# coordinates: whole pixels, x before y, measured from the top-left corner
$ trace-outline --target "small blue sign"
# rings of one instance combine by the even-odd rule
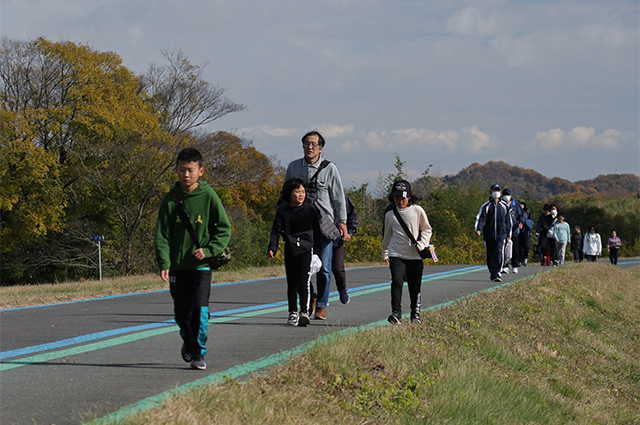
[[[92,238],[94,242],[98,241],[102,241],[104,240],[104,236],[102,235],[96,235],[92,237]]]

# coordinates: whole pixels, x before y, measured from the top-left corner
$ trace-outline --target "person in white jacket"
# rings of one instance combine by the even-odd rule
[[[411,184],[405,180],[397,180],[388,199],[396,205],[385,214],[382,247],[383,258],[389,265],[392,279],[391,286],[391,301],[392,313],[387,320],[393,324],[400,324],[402,315],[401,309],[402,293],[404,277],[406,275],[410,298],[411,316],[411,323],[420,323],[421,282],[424,264],[419,252],[428,246],[432,235],[432,230],[425,212],[423,208],[412,203],[419,198],[411,194]],[[396,209],[417,242],[415,246],[396,217]]]
[[[584,238],[583,247],[584,254],[588,261],[592,262],[596,262],[598,257],[601,255],[602,248],[602,244],[600,235],[596,231],[595,226],[591,225],[589,229],[589,232],[585,234]]]

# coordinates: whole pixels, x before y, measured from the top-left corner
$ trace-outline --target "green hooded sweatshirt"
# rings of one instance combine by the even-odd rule
[[[206,267],[209,259],[222,253],[229,242],[231,234],[231,229],[228,217],[219,198],[214,190],[205,182],[201,181],[191,193],[187,193],[182,190],[178,181],[163,198],[159,209],[155,241],[155,248],[156,260],[160,270],[195,270],[201,267]],[[196,248],[189,233],[181,221],[171,192],[177,192],[183,200],[188,214],[206,258],[198,261],[193,254]]]

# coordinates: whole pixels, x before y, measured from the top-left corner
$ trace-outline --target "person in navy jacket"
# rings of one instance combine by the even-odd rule
[[[511,264],[513,273],[518,273],[518,268],[520,265],[520,259],[519,254],[520,250],[519,246],[520,240],[519,236],[524,226],[524,213],[519,203],[512,198],[510,189],[505,187],[502,198],[508,205],[512,220],[512,238],[511,236],[512,247]],[[508,272],[508,262],[505,261],[503,272]]]
[[[490,278],[492,281],[501,282],[501,271],[503,263],[503,250],[505,241],[510,240],[512,233],[512,220],[507,203],[500,199],[501,195],[501,186],[498,184],[493,184],[490,189],[491,198],[481,206],[476,219],[475,230],[478,236],[482,233],[484,238],[487,255],[487,265],[490,272]]]

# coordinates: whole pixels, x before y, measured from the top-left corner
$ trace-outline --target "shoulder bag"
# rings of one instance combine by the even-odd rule
[[[408,227],[401,216],[396,206],[393,210],[396,217],[398,221],[409,238],[414,246],[417,246],[417,241],[411,233],[408,228]],[[435,247],[432,246],[434,245],[430,245],[418,252],[422,259],[432,259],[437,262],[437,257],[431,253],[435,254]],[[421,237],[421,233],[419,233],[418,239],[419,241]]]
[[[171,193],[177,208],[181,221],[189,234],[196,248],[201,248],[196,232],[188,216],[183,200],[177,192],[173,191]],[[215,270],[229,263],[231,259],[230,247],[226,246],[222,253],[209,259],[208,263],[211,269]]]

